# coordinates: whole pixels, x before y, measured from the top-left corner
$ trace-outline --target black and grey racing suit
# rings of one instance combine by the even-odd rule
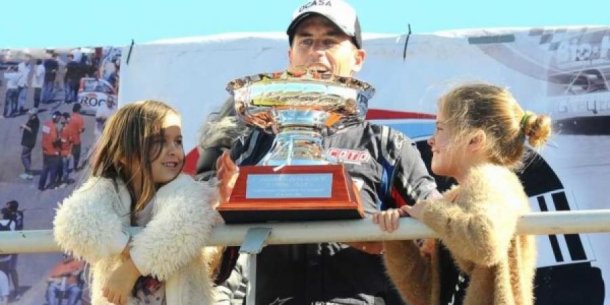
[[[385,273],[381,256],[366,253],[341,243],[322,243],[320,244],[268,246],[257,256],[256,264],[255,305],[280,304],[403,304]],[[364,122],[350,126],[335,133],[324,137],[323,146],[327,154],[343,162],[347,170],[359,188],[365,214],[369,216],[381,210],[409,204],[437,193],[434,179],[429,175],[414,142],[401,133],[388,127]],[[232,158],[240,166],[257,164],[269,151],[273,142],[274,136],[255,129],[250,135],[236,142],[231,151]]]

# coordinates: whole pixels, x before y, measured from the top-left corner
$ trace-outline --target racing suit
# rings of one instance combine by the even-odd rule
[[[256,305],[279,304],[367,304],[403,304],[386,275],[381,256],[366,253],[341,243],[322,243],[319,244],[266,246],[256,258],[255,299]],[[406,204],[414,204],[416,200],[438,194],[434,180],[428,173],[414,142],[399,132],[388,127],[375,125],[368,122],[361,122],[343,129],[333,134],[324,136],[322,145],[327,154],[344,163],[347,170],[358,187],[365,214],[369,216],[381,210],[400,206]],[[231,151],[231,156],[239,166],[257,164],[270,149],[275,136],[256,129],[250,135],[236,142]]]

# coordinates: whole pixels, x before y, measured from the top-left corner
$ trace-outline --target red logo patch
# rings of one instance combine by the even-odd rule
[[[352,163],[360,164],[368,162],[372,159],[368,151],[362,151],[346,149],[335,148],[331,148],[327,150],[328,157],[333,161],[337,162]]]

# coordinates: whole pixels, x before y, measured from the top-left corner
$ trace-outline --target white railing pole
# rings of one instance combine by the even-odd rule
[[[254,227],[264,227],[273,229],[267,241],[268,244],[294,244],[337,241],[342,242],[411,239],[435,237],[434,232],[418,221],[410,218],[402,218],[400,222],[400,229],[390,234],[382,232],[369,219],[338,221],[326,221],[283,223],[266,223],[231,225],[219,225],[213,231],[211,238],[210,245],[240,245],[248,229]],[[518,232],[524,234],[542,235],[555,234],[610,232],[610,209],[606,210],[586,210],[576,211],[531,213],[523,216],[518,223]],[[51,230],[33,230],[14,232],[0,232],[0,253],[25,253],[56,252],[61,251],[54,241]],[[135,233],[138,228],[132,228]]]

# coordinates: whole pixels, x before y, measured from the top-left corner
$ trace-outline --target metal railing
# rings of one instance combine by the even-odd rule
[[[251,228],[258,227],[271,228],[271,233],[265,244],[296,244],[322,242],[344,242],[390,240],[426,238],[435,237],[435,233],[419,221],[409,218],[402,218],[400,222],[400,228],[392,233],[382,232],[370,219],[350,220],[273,223],[265,223],[230,225],[219,225],[214,228],[209,245],[240,245],[243,241],[247,231]],[[522,216],[518,222],[517,233],[537,235],[556,234],[610,232],[610,209],[590,210],[532,213]],[[59,252],[60,250],[53,238],[52,230],[32,230],[28,231],[0,232],[0,253],[28,253]],[[139,228],[131,228],[133,234],[138,232]]]

